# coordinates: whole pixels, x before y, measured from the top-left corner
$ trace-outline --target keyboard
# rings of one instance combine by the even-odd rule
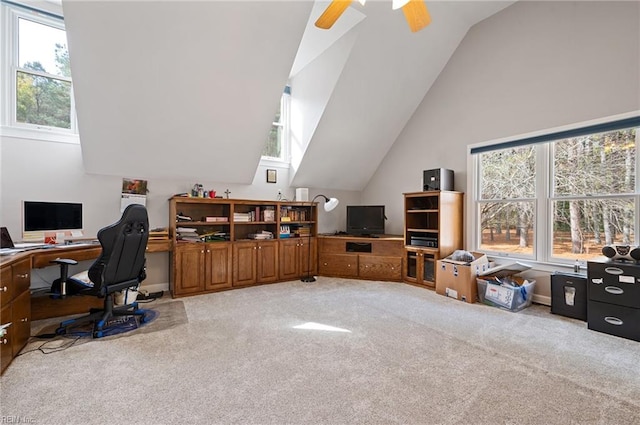
[[[14,248],[17,249],[32,249],[43,248],[48,246],[47,244],[39,243],[16,243],[18,244],[14,244]]]

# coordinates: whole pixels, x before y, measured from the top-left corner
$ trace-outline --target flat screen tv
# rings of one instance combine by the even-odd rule
[[[366,235],[385,234],[385,205],[374,205],[352,206],[347,205],[347,220],[346,233],[352,235]]]
[[[81,203],[52,202],[30,201],[24,201],[23,206],[23,214],[24,234],[35,233],[50,231],[75,230],[82,230],[83,226],[83,212]]]

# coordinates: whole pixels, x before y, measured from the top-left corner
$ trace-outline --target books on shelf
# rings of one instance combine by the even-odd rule
[[[191,221],[192,221],[192,218],[189,216],[185,215],[182,213],[178,213],[176,216],[176,222]]]
[[[308,208],[300,208],[282,207],[280,211],[281,221],[307,221],[311,219]]]
[[[266,222],[271,222],[275,221],[275,209],[267,207],[263,212],[262,214],[263,214],[262,220]]]
[[[273,233],[265,230],[262,231],[257,233],[248,234],[248,238],[251,239],[262,240],[269,239],[273,239]]]
[[[234,214],[233,218],[235,222],[247,222],[251,221],[250,218],[250,213],[246,213],[234,212]]]
[[[271,222],[276,222],[275,211],[273,208],[267,207],[264,208],[260,207],[256,207],[250,211],[246,212],[234,212],[233,219],[236,222],[254,222],[258,221]]]
[[[206,216],[205,218],[204,216],[202,221],[209,223],[218,222],[227,222],[228,220],[228,218],[224,216]]]
[[[178,240],[194,242],[201,242],[200,236],[195,228],[179,227],[176,230]]]
[[[280,238],[289,238],[290,236],[290,226],[288,225],[281,225],[280,228],[280,233],[279,231]]]
[[[156,229],[151,229],[149,232],[149,240],[165,240],[169,238],[169,232],[167,228],[154,228]]]
[[[204,241],[205,242],[228,241],[230,240],[230,233],[221,231],[216,231],[218,232],[213,232],[201,235],[200,236],[200,240]]]

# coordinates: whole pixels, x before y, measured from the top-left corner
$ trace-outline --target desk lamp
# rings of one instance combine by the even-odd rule
[[[339,200],[336,198],[329,198],[324,195],[320,194],[312,198],[311,204],[320,197],[325,198],[324,209],[326,212],[330,212],[339,204]],[[307,275],[300,280],[303,282],[315,282],[316,278],[311,275],[311,265],[310,261],[311,253],[311,236],[313,235],[309,231],[308,240],[308,256],[307,271]]]

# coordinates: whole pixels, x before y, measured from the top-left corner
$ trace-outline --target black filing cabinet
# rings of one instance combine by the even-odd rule
[[[609,262],[588,262],[588,299],[587,318],[588,328],[594,330],[634,340],[640,342],[640,264],[628,262]]]
[[[586,321],[587,321],[587,276],[582,274],[556,272],[551,275],[551,313]]]

